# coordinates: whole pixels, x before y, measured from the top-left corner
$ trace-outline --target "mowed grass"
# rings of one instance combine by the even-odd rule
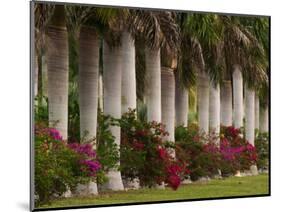
[[[164,189],[166,190],[154,189],[144,189],[124,191],[116,192],[112,192],[100,193],[98,196],[74,198],[67,198],[59,199],[53,202],[49,205],[46,205],[41,208],[54,207],[64,207],[88,205],[120,204],[124,203],[147,202],[159,201],[191,199],[207,198],[222,197],[229,197],[253,195],[260,195],[269,193],[268,176],[267,174],[262,174],[257,176],[237,177],[233,177],[222,179],[213,179],[207,182],[196,182],[191,184],[183,185],[177,190],[175,191],[169,188]]]

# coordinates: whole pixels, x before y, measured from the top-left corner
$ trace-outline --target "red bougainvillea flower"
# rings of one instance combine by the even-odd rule
[[[179,186],[181,181],[179,176],[175,175],[170,175],[168,178],[168,184],[173,190],[177,190],[177,189]]]
[[[144,143],[143,143],[139,141],[135,140],[133,143],[133,148],[137,150],[143,150],[144,148]]]
[[[167,157],[167,152],[164,148],[160,147],[159,146],[157,150],[158,150],[159,157],[163,160]]]

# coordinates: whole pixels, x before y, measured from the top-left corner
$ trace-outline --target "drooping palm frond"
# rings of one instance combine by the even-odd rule
[[[164,11],[157,11],[137,10],[133,10],[131,13],[130,21],[128,25],[129,30],[142,39],[149,48],[153,49],[164,48],[171,52],[176,52],[178,48],[179,40],[179,29],[176,23],[175,16],[174,12]]]
[[[46,28],[54,12],[54,5],[49,4],[45,3],[35,3],[34,10],[35,37],[35,47],[38,55],[42,53],[40,52],[45,49],[46,32]]]
[[[262,83],[268,83],[267,71],[268,65],[268,53],[266,53],[266,48],[268,47],[268,43],[264,43],[269,38],[268,29],[266,26],[260,27],[260,23],[259,18],[244,18],[240,17],[240,22],[243,27],[241,28],[244,34],[249,38],[250,42],[249,48],[245,49],[243,53],[244,53],[244,67],[247,71],[243,72],[243,76],[247,83],[249,87],[259,90]],[[263,31],[258,30],[264,30]]]

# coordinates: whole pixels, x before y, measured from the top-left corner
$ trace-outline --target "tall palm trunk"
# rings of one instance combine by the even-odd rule
[[[100,111],[104,112],[103,111],[103,77],[100,73],[99,75],[98,90],[98,94],[99,98],[98,96],[99,100],[98,98],[99,107]]]
[[[169,135],[165,137],[165,141],[166,140],[173,142],[175,141],[174,133],[175,127],[175,80],[174,76],[173,69],[165,67],[161,67],[161,98],[162,102],[161,103],[162,117],[162,122],[166,127],[166,129],[169,134]],[[175,156],[174,154],[173,152],[173,156]]]
[[[246,86],[245,91],[246,105],[245,124],[245,134],[246,140],[254,146],[255,144],[254,139],[255,141],[255,91],[251,89]],[[258,174],[257,167],[256,165],[252,165],[250,168],[253,175],[254,173],[254,175]]]
[[[254,145],[254,136],[255,118],[255,91],[249,88],[245,88],[246,105],[245,124],[245,135],[247,140],[253,145]]]
[[[67,139],[68,123],[68,63],[68,45],[67,32],[65,24],[64,7],[60,5],[55,7],[53,18],[47,30],[48,38],[47,62],[48,70],[48,91],[49,121],[49,125],[56,128],[62,135],[63,139]]]
[[[96,33],[93,29],[86,27],[81,27],[80,35],[79,40],[79,97],[80,119],[80,134],[83,138],[83,142],[92,142],[94,145],[93,141],[96,136],[97,120],[98,98],[98,87],[99,65],[99,42],[98,37]],[[97,185],[95,182],[91,182],[86,185],[79,185],[77,190],[79,194],[85,195],[90,194],[97,194]],[[96,149],[95,144],[92,148]]]
[[[231,81],[229,80],[225,80],[222,82],[221,89],[221,124],[225,126],[231,126],[232,124],[232,94]]]
[[[136,81],[135,60],[135,46],[133,41],[130,35],[126,30],[122,35],[122,62],[123,66],[122,67],[122,99],[121,97],[122,103],[122,114],[128,111],[128,108],[135,109],[136,109]]]
[[[147,113],[147,117],[148,121],[154,121],[161,122],[161,75],[160,54],[160,49],[156,50],[151,50],[148,48],[146,48],[145,51],[146,76],[146,91]]]
[[[255,129],[259,129],[260,115],[260,106],[259,97],[257,93],[255,95]]]
[[[43,96],[48,97],[48,74],[47,63],[45,54],[42,55],[42,61],[41,59],[42,63],[42,92]]]
[[[35,52],[34,63],[34,69],[33,71],[34,75],[33,79],[34,77],[34,97],[36,97],[38,93],[38,75],[39,71],[38,62],[38,57],[36,53]]]
[[[212,82],[210,82],[210,87],[209,106],[209,120],[210,130],[216,134],[216,136],[218,136],[220,132],[220,89],[219,84],[216,84],[216,85]],[[217,142],[219,142],[219,139],[216,139]]]
[[[188,124],[188,111],[189,107],[188,106],[188,91],[181,85],[180,80],[178,74],[176,74],[175,79],[175,125],[178,126],[182,125],[186,127]]]
[[[209,77],[207,73],[202,72],[198,74],[197,85],[198,113],[198,122],[200,131],[207,133],[209,132]]]
[[[267,104],[264,108],[262,107],[261,106],[260,115],[260,127],[259,125],[260,132],[265,133],[266,131],[267,133],[269,129],[268,122],[268,106]]]
[[[234,107],[233,109],[234,123],[234,127],[239,128],[241,128],[243,125],[243,81],[242,76],[241,69],[239,66],[235,66],[234,68],[233,77],[233,103]]]
[[[122,62],[122,56],[121,47],[110,48],[105,40],[103,43],[103,72],[104,94],[104,114],[109,115],[115,118],[121,118],[121,84]],[[119,170],[113,169],[115,170],[111,170],[107,173],[108,181],[104,187],[111,190],[124,190],[123,181],[122,183],[121,174]],[[120,147],[120,127],[116,126],[110,126],[110,130],[112,134],[115,138],[115,143]]]

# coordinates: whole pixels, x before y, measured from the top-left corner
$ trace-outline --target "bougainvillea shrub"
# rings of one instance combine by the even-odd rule
[[[255,145],[257,152],[258,157],[257,164],[258,168],[261,169],[267,170],[268,169],[269,155],[269,140],[268,133],[258,133],[256,136],[255,141]]]
[[[68,145],[66,141],[63,141],[59,132],[55,129],[46,127],[38,123],[35,127],[35,193],[37,197],[36,201],[36,205],[39,205],[43,203],[47,203],[56,196],[60,196],[69,189],[74,190],[79,183],[86,183],[95,179],[96,174],[98,173],[101,166],[96,159],[96,154],[91,145],[89,144],[82,145],[78,144],[74,144]]]
[[[123,178],[131,180],[138,178],[141,186],[152,187],[165,181],[172,189],[177,189],[181,181],[184,174],[188,172],[188,170],[186,166],[173,158],[172,154],[174,146],[173,144],[163,140],[163,138],[168,134],[165,130],[164,126],[160,123],[154,122],[142,122],[136,119],[135,111],[130,111],[124,114],[118,122],[121,128],[121,171]]]
[[[249,170],[250,166],[256,164],[257,158],[256,148],[245,139],[240,129],[231,126],[227,127],[222,126],[221,129],[220,150],[222,155],[222,161],[221,170],[223,175],[235,174],[238,170],[240,171]]]
[[[220,167],[221,158],[220,155],[220,151],[214,140],[207,136],[199,133],[197,125],[192,124],[187,127],[180,126],[176,128],[175,132],[176,144],[176,155],[177,159],[183,163],[187,163],[190,171],[190,176],[191,180],[197,180],[201,177],[205,177],[207,176],[211,177],[218,174],[218,171]]]

